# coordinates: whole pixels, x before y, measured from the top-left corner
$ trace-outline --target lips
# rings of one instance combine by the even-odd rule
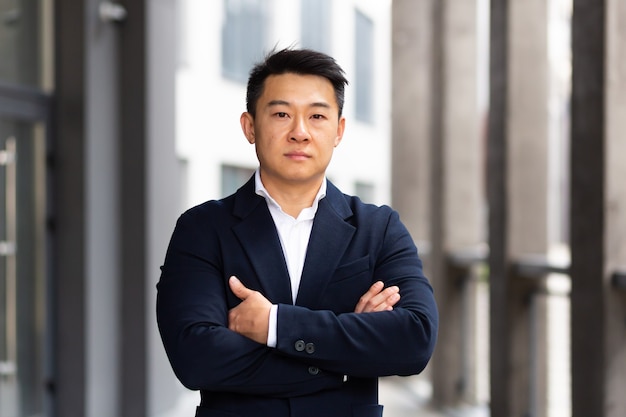
[[[285,156],[291,159],[298,160],[304,160],[310,158],[310,157],[307,153],[303,152],[295,151],[293,152],[289,152],[285,154]]]

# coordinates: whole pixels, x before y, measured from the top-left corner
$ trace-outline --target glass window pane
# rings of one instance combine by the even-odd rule
[[[303,48],[307,48],[330,54],[331,25],[330,0],[301,0],[301,44]]]
[[[224,0],[224,18],[222,30],[222,73],[226,77],[243,83],[247,82],[248,73],[253,64],[263,58],[267,23],[268,0]]]
[[[44,87],[46,74],[44,68],[51,68],[51,62],[44,63],[43,57],[46,52],[48,58],[51,41],[50,24],[48,24],[51,17],[48,2],[30,1],[0,0],[0,81],[35,87]]]
[[[355,182],[355,194],[363,201],[367,203],[374,203],[375,192],[375,188],[373,184],[359,181]]]
[[[228,165],[222,165],[222,183],[221,187],[222,197],[230,195],[247,182],[254,173],[255,169]]]
[[[373,46],[373,21],[357,9],[355,26],[356,30],[356,48],[355,52],[356,60],[355,89],[355,95],[356,101],[355,106],[357,119],[366,122],[373,122],[373,85],[374,81],[373,70],[374,65]]]

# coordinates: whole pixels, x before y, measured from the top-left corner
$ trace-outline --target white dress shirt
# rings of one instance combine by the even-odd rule
[[[255,188],[257,194],[264,197],[266,201],[277,230],[288,270],[291,284],[292,304],[296,300],[307,249],[315,215],[319,204],[319,200],[325,197],[327,185],[325,178],[311,207],[303,209],[296,218],[285,213],[279,205],[269,194],[262,183],[258,169],[255,174]],[[267,345],[275,348],[277,339],[276,331],[277,311],[278,305],[271,305]]]

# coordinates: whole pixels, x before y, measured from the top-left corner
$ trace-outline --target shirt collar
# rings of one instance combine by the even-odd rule
[[[277,208],[282,210],[280,206],[269,193],[264,186],[261,179],[260,175],[260,171],[258,168],[255,172],[255,190],[256,194],[261,196],[265,198],[268,204],[275,206]],[[326,196],[327,186],[327,180],[325,176],[324,179],[316,196],[311,207],[315,213],[316,211],[320,200]]]

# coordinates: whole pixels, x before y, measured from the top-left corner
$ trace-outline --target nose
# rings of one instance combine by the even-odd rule
[[[309,135],[308,130],[305,119],[303,117],[299,117],[294,119],[294,123],[292,129],[290,133],[290,140],[298,142],[305,141],[309,141]]]

